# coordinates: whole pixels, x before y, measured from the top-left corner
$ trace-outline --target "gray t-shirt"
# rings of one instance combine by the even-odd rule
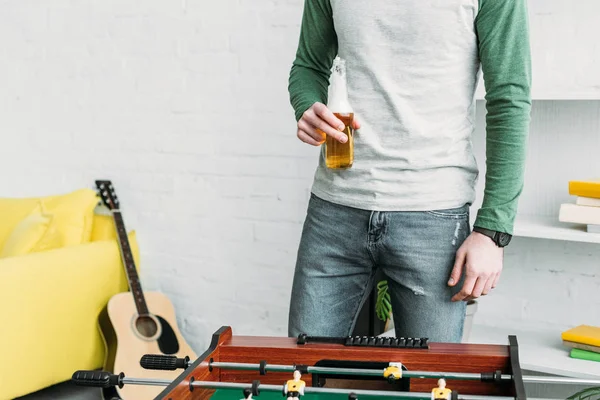
[[[484,73],[488,114],[487,139],[488,159],[485,196],[475,224],[490,229],[512,233],[518,198],[522,190],[531,101],[530,95],[531,73],[526,0],[370,0],[306,0],[298,49],[290,75],[290,97],[297,119],[315,102],[327,103],[327,88],[332,60],[336,55],[346,60],[349,100],[362,126],[355,134],[354,161],[352,168],[345,170],[329,170],[321,156],[312,190],[318,197],[340,204],[363,209],[388,211],[434,210],[458,207],[475,201],[475,187],[478,171],[471,144],[475,121],[475,93],[481,67]]]

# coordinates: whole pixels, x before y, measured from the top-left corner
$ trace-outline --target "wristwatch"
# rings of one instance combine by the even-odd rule
[[[495,231],[475,226],[472,231],[474,231],[490,237],[497,246],[502,248],[506,246],[510,243],[512,236],[509,234],[502,232]]]

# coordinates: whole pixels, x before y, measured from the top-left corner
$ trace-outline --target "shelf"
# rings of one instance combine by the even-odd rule
[[[490,327],[474,324],[470,334],[469,343],[494,344],[508,344],[508,335],[516,335],[519,346],[519,358],[522,369],[561,376],[579,378],[600,378],[600,362],[574,359],[569,356],[569,349],[562,344],[561,332],[557,330],[525,330]]]
[[[557,240],[591,243],[600,243],[600,233],[587,233],[585,225],[565,223],[558,221],[557,217],[524,216],[520,215],[515,221],[514,236],[538,238]]]
[[[561,331],[544,329],[533,330],[500,328],[473,324],[467,343],[480,344],[497,344],[508,345],[508,335],[516,335],[519,348],[519,360],[522,369],[542,373],[575,378],[600,378],[600,362],[575,359],[569,356],[569,349],[562,344]],[[394,336],[394,331],[390,330],[379,336]]]

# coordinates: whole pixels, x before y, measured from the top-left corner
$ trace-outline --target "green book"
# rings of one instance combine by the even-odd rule
[[[574,348],[570,350],[570,356],[573,358],[587,360],[592,361],[596,361],[600,362],[600,353],[593,352],[585,350]]]

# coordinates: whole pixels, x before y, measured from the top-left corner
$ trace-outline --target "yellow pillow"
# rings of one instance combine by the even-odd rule
[[[99,200],[96,191],[89,189],[81,189],[70,193],[54,197],[44,203],[48,212],[54,215],[54,220],[58,230],[63,236],[63,246],[77,245],[90,242],[92,231],[94,215],[94,210]]]
[[[53,215],[46,213],[42,201],[26,218],[21,221],[9,235],[4,245],[0,254],[0,258],[20,256],[26,254],[48,250],[61,247],[62,245],[61,235],[56,226]]]
[[[117,238],[116,229],[114,222],[113,216],[100,213],[96,213],[94,217],[94,221],[92,231],[91,240],[89,240],[93,242],[107,240],[114,240]]]
[[[0,198],[0,252],[3,244],[10,234],[15,228],[20,221],[21,221],[31,213],[39,203],[40,198]]]

